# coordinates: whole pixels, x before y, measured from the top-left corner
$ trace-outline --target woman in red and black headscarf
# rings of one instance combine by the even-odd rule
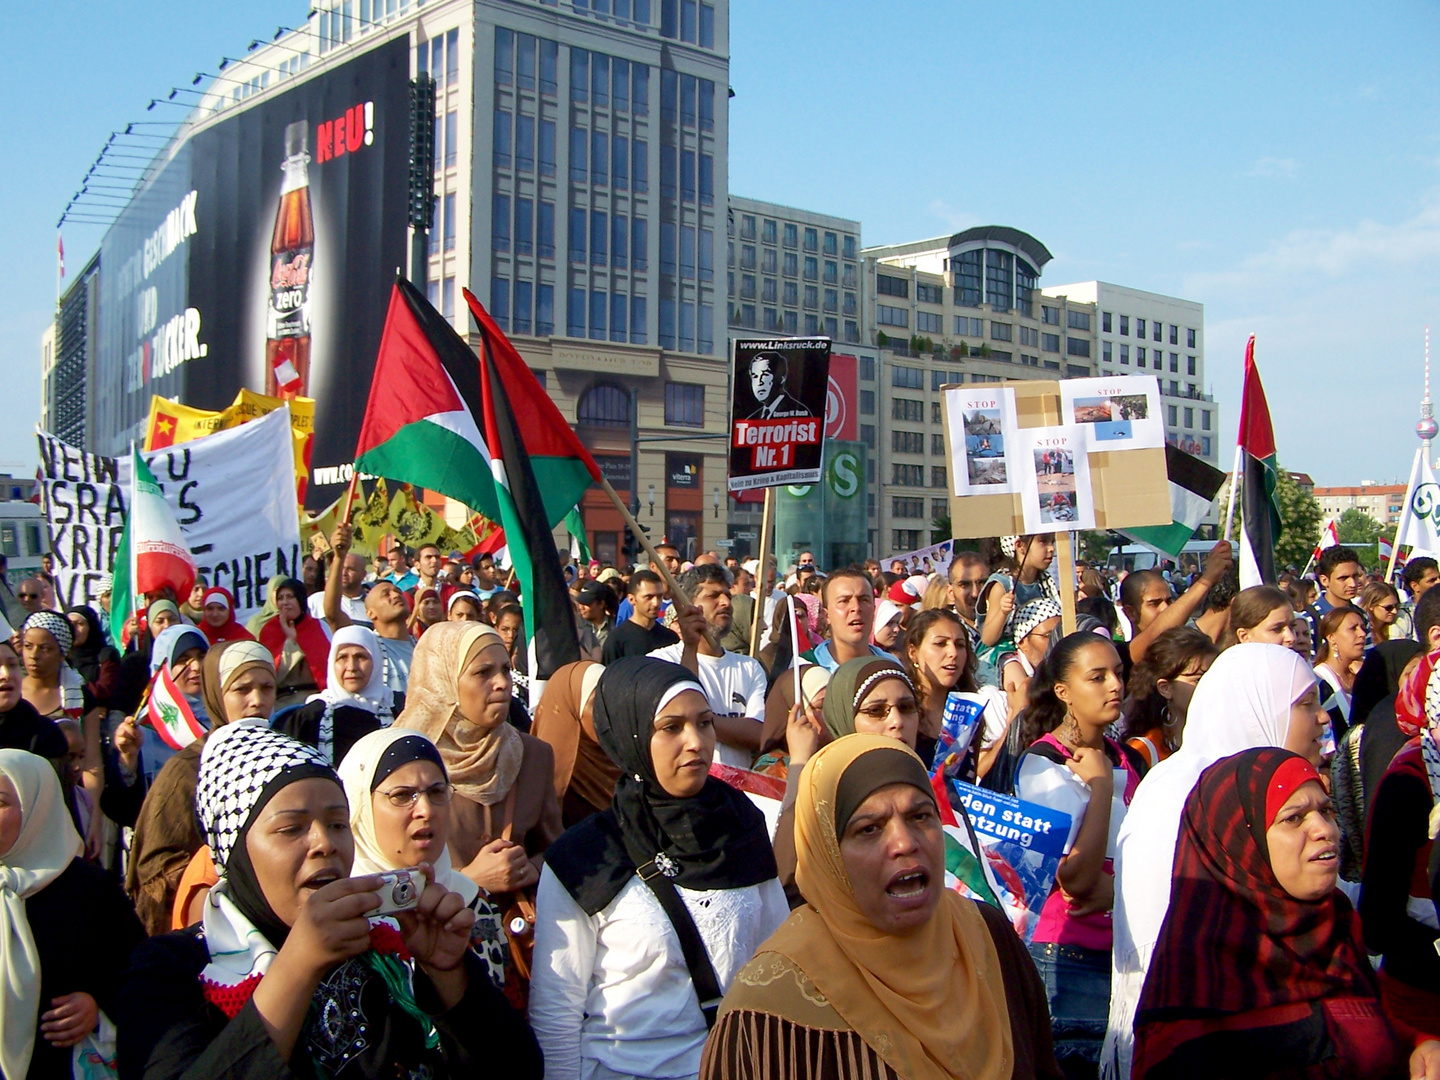
[[[276,714],[292,705],[303,704],[311,695],[326,689],[331,634],[325,620],[312,617],[307,610],[307,593],[301,581],[292,578],[282,580],[274,590],[277,614],[262,625],[257,636],[260,643],[269,650],[275,662],[278,680],[278,690],[275,708]]]
[[[212,647],[224,641],[254,640],[254,636],[235,619],[235,599],[227,589],[214,585],[204,591],[201,606],[201,617],[198,626]]]
[[[1206,769],[1186,802],[1175,854],[1170,905],[1143,988],[1136,1016],[1136,1047],[1132,1077],[1270,1076],[1372,1078],[1395,1076],[1440,1078],[1440,1042],[1433,1033],[1396,1030],[1382,1010],[1377,982],[1362,944],[1358,919],[1345,896],[1335,889],[1339,862],[1334,811],[1316,770],[1302,756],[1267,746],[1225,758]]]

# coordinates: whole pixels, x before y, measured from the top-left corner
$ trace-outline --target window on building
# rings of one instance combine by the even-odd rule
[[[531,320],[533,285],[528,281],[517,280],[514,284],[513,298],[512,321],[513,328],[516,333],[527,334],[531,333]]]
[[[818,260],[813,257],[806,257],[804,263],[804,279],[808,281],[814,281],[818,280]]]
[[[788,306],[798,306],[799,302],[798,285],[794,282],[789,281],[784,282],[783,293],[783,303]]]
[[[892,463],[892,483],[901,486],[924,487],[924,465]]]
[[[1184,427],[1188,429],[1194,427],[1194,409],[1191,407],[1185,407],[1183,411],[1184,423]]]
[[[892,450],[897,453],[918,454],[924,454],[924,434],[920,432],[915,432],[895,430],[892,434]]]
[[[861,415],[872,416],[875,414],[876,404],[876,396],[874,391],[868,390],[861,390],[859,393],[859,406]]]
[[[497,193],[492,196],[492,249],[498,251],[509,251],[511,234],[510,227],[510,197]]]
[[[1175,405],[1168,405],[1167,412],[1168,425],[1172,428],[1178,426],[1178,407]]]
[[[1127,366],[1130,364],[1130,346],[1125,343],[1121,343],[1119,347],[1120,355],[1120,364]]]
[[[872,357],[861,357],[859,367],[859,376],[862,381],[874,381],[876,376],[875,365],[875,359]]]
[[[813,228],[806,228],[804,231],[804,243],[803,247],[806,252],[817,252],[819,243],[817,230]]]
[[[507,330],[511,329],[509,321],[510,301],[510,282],[507,278],[496,277],[491,280],[491,295],[490,312],[502,329]]]
[[[815,286],[806,286],[804,292],[804,306],[810,309],[814,309],[818,307],[818,288]]]
[[[1045,333],[1041,335],[1041,345],[1042,351],[1056,353],[1060,352],[1060,335],[1056,334]]]
[[[833,261],[827,260],[824,264],[824,275],[823,279],[826,284],[834,285],[838,283],[838,264]]]
[[[1197,332],[1195,328],[1187,328],[1187,348],[1193,349],[1196,348]]]
[[[584,128],[572,127],[570,131],[570,180],[583,183],[588,179],[588,133]]]
[[[908,309],[885,305],[877,304],[877,324],[905,328],[909,326],[909,313]]]
[[[1170,358],[1169,369],[1171,373],[1178,373],[1178,354],[1174,352],[1170,352]]]
[[[943,304],[943,286],[935,285],[916,282],[916,298],[918,302],[937,304]]]
[[[824,306],[823,310],[830,313],[834,313],[838,312],[838,291],[834,289],[824,289]]]
[[[632,269],[636,271],[644,271],[648,264],[648,224],[645,218],[637,216],[631,220],[631,234],[630,253]]]
[[[629,396],[625,390],[615,385],[600,383],[590,388],[580,399],[577,405],[577,424],[581,426],[614,427],[628,427],[630,419]]]
[[[946,467],[940,466],[931,466],[931,487],[936,488],[943,489],[947,488],[947,471]]]
[[[1136,362],[1138,367],[1142,368],[1146,367],[1146,348],[1143,346],[1137,346],[1136,351]],[[1157,370],[1159,369],[1159,365],[1157,361]]]
[[[690,427],[704,427],[704,385],[667,382],[665,388],[665,421],[667,425]]]
[[[847,343],[859,343],[860,337],[858,322],[851,320],[845,320],[844,338]]]
[[[960,254],[952,263],[955,274],[955,302],[957,306],[975,307],[981,304],[983,282],[982,249],[975,249]]]
[[[910,519],[924,518],[925,499],[918,497],[903,497],[897,496],[892,498],[892,517]]]
[[[943,334],[943,314],[919,311],[916,314],[916,331],[923,333]]]
[[[555,226],[554,215],[555,207],[552,202],[541,201],[537,206],[536,227],[536,253],[540,258],[553,259],[555,254]]]
[[[1211,411],[1204,409],[1200,410],[1201,424],[1201,430],[1206,431],[1211,430]]]
[[[493,163],[496,168],[510,168],[512,161],[512,114],[508,111],[496,109],[494,115],[493,142]],[[447,147],[446,160],[446,167],[453,165],[453,154]]]
[[[932,456],[943,456],[945,450],[943,433],[932,433],[930,437],[930,452]]]
[[[852,260],[856,258],[856,238],[852,235],[847,234],[843,240],[842,252],[844,258]]]
[[[1039,347],[1039,332],[1037,328],[1019,325],[1019,342],[1021,346],[1035,347]]]
[[[1187,357],[1187,374],[1194,377],[1197,373],[1197,366],[1196,357],[1192,355]]]
[[[954,316],[954,333],[958,336],[971,336],[976,337],[983,336],[984,330],[984,323],[982,319],[963,316]]]
[[[1059,326],[1059,308],[1041,305],[1041,321],[1048,325]]]
[[[785,247],[792,248],[798,246],[798,226],[793,223],[785,223],[783,227],[783,242]]]
[[[923,389],[923,369],[895,363],[892,367],[892,386],[898,388]]]
[[[583,338],[585,334],[585,318],[586,302],[584,289],[572,287],[567,292],[567,333],[570,337]]]
[[[589,53],[585,50],[572,47],[570,51],[570,71],[571,101],[586,102],[588,98],[589,76]]]
[[[1067,355],[1074,357],[1089,357],[1091,354],[1091,345],[1089,339],[1071,337],[1067,337],[1067,344],[1066,351]]]
[[[790,277],[797,277],[799,272],[798,256],[793,253],[785,253],[783,259],[783,275]]]
[[[877,294],[902,298],[908,298],[909,292],[909,282],[903,279],[877,274],[876,280],[877,286]]]
[[[843,302],[843,310],[845,315],[850,316],[854,316],[858,314],[858,305],[855,293],[847,291],[844,295]],[[937,318],[943,318],[938,315]]]
[[[985,253],[986,283],[986,301],[996,311],[1009,311],[1012,307],[1014,280],[1014,256],[1008,252],[987,249]]]
[[[552,334],[554,329],[554,285],[541,284],[536,286],[535,293],[535,331],[538,336],[548,336]]]
[[[1156,320],[1152,324],[1152,340],[1158,343],[1162,341],[1163,335],[1163,326],[1160,321]]]
[[[1179,327],[1172,323],[1169,328],[1169,342],[1172,346],[1178,344]]]
[[[1146,319],[1137,317],[1135,321],[1136,336],[1142,339],[1146,337],[1147,332]]]
[[[892,400],[892,419],[913,422],[923,422],[923,402],[919,400],[897,397]]]
[[[1113,362],[1113,343],[1105,340],[1102,344],[1102,359],[1106,364]]]
[[[606,293],[599,290],[592,290],[589,295],[590,305],[589,337],[594,340],[605,340],[607,322],[608,306]]]
[[[643,345],[647,343],[647,299],[643,296],[633,296],[631,300],[631,311],[630,316],[631,324],[630,343]]]
[[[861,424],[860,431],[861,440],[873,449],[876,444],[876,429],[874,425],[868,424]],[[871,457],[869,461],[872,467],[875,461]]]
[[[917,550],[921,545],[920,537],[922,531],[914,529],[896,529],[892,531],[893,543],[893,549],[897,551],[908,551]]]
[[[1119,318],[1119,334],[1128,336],[1130,332],[1130,317],[1122,314]]]
[[[1109,312],[1102,312],[1102,332],[1108,333],[1112,332],[1112,314]]]
[[[994,321],[990,322],[990,335],[993,340],[1008,341],[1013,341],[1013,324]]]
[[[528,255],[533,254],[533,200],[518,197],[515,201],[514,246],[515,254]]]
[[[1077,330],[1088,332],[1091,330],[1091,318],[1088,312],[1069,310],[1067,313],[1067,328]]]

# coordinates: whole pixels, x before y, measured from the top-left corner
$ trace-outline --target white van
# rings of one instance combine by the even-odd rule
[[[1107,568],[1112,572],[1156,569],[1162,562],[1174,562],[1170,557],[1158,554],[1154,549],[1138,544],[1126,544],[1112,550],[1107,559]],[[1191,540],[1185,544],[1179,556],[1178,565],[1183,573],[1202,570],[1205,558],[1215,545],[1215,540]],[[1231,540],[1232,553],[1239,557],[1236,542]]]

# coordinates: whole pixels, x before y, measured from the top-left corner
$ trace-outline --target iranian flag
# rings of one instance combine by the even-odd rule
[[[1251,335],[1246,345],[1243,390],[1239,429],[1238,450],[1242,480],[1241,525],[1239,571],[1241,588],[1276,583],[1274,551],[1282,527],[1277,497],[1278,469],[1275,440],[1267,401],[1254,359],[1255,338]]]
[[[169,589],[179,603],[189,596],[197,574],[197,567],[174,516],[144,458],[132,448],[130,500],[126,526],[115,555],[110,620],[114,640],[122,642],[124,624],[132,613],[144,606],[144,597]]]
[[[170,676],[167,664],[162,664],[150,685],[146,707],[143,713],[143,721],[154,729],[167,746],[178,751],[205,735],[206,729],[198,720],[185,698]]]
[[[552,532],[600,473],[597,466],[515,349],[474,298],[465,293],[480,328],[480,357],[407,280],[399,279],[394,286],[356,456],[356,469],[435,490],[463,503],[501,526],[524,601],[526,631],[536,654],[532,677],[544,681],[559,666],[580,659],[572,607]]]

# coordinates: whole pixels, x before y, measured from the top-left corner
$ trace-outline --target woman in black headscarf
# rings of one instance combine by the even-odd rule
[[[67,657],[70,666],[77,671],[84,682],[84,687],[96,706],[108,709],[112,698],[118,689],[120,676],[120,654],[106,642],[97,613],[87,605],[70,607],[65,614],[73,629],[73,642]]]
[[[460,896],[431,880],[413,910],[372,921],[384,882],[378,876],[349,877],[354,850],[346,798],[338,777],[318,750],[263,727],[234,723],[213,733],[204,744],[195,799],[220,879],[206,897],[200,926],[152,938],[135,952],[118,1021],[120,1075],[128,1080],[213,1077],[265,1080],[294,1075],[350,1078],[476,1075],[482,1061],[499,1075],[540,1078],[542,1064],[532,1035],[489,980],[468,947],[474,917]]]
[[[692,673],[674,663],[634,656],[608,666],[594,695],[594,723],[600,745],[622,769],[611,807],[572,828],[549,847],[539,885],[529,1012],[551,1075],[692,1076],[698,1073],[701,1053],[718,1000],[742,965],[789,914],[762,815],[745,796],[707,774],[715,749],[714,719],[704,692]]]

